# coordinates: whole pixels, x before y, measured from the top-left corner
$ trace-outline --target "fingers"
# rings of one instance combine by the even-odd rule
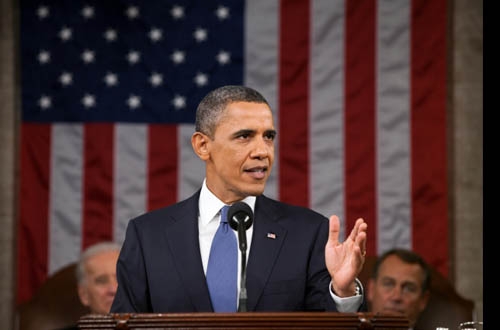
[[[339,216],[333,215],[330,217],[329,226],[329,236],[328,243],[333,245],[334,246],[338,245],[339,241],[338,242],[340,231],[340,221],[338,217]]]
[[[366,253],[367,223],[361,218],[357,220],[355,225],[355,229],[353,229],[353,232],[356,231],[355,240],[355,244],[360,247],[360,251],[363,257],[364,257]]]
[[[351,239],[359,249],[362,256],[364,256],[366,252],[366,237],[367,225],[362,218],[359,218],[355,223],[354,227],[349,235],[348,239]]]
[[[358,218],[353,228],[348,237],[350,239],[355,243],[353,244],[359,248],[359,253],[363,256],[366,254],[367,224],[362,218]],[[329,235],[328,244],[334,247],[339,244],[340,226],[340,221],[337,215],[331,215],[329,223]]]

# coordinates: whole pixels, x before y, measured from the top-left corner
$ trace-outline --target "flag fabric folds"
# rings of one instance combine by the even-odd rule
[[[278,131],[275,166],[264,194],[285,202],[307,206],[327,216],[337,214],[342,221],[341,237],[348,233],[359,216],[368,221],[368,254],[375,255],[395,246],[408,247],[420,253],[446,276],[448,271],[449,245],[447,202],[446,107],[446,0],[303,0],[139,1],[22,0],[20,5],[21,105],[17,278],[17,303],[26,302],[49,275],[77,259],[82,248],[101,240],[123,241],[127,220],[147,211],[172,204],[191,195],[199,188],[204,177],[204,164],[193,154],[190,143],[197,103],[209,91],[225,84],[244,84],[257,89],[267,98],[273,108]]]

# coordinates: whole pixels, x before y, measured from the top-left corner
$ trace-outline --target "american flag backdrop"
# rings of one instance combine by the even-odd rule
[[[150,0],[146,1],[128,0],[22,0],[20,6],[20,30],[22,126],[20,130],[20,173],[17,268],[17,303],[26,302],[49,275],[77,259],[82,249],[98,241],[112,239],[122,243],[128,219],[188,197],[199,188],[204,177],[204,164],[193,154],[190,143],[197,103],[208,91],[225,84],[244,84],[261,91],[273,107],[278,131],[275,165],[265,193],[270,197],[311,208],[327,216],[335,213],[341,217],[343,237],[359,216],[368,221],[368,254],[375,255],[395,246],[413,248],[447,276],[449,263],[446,133],[446,37],[447,15],[446,0]]]

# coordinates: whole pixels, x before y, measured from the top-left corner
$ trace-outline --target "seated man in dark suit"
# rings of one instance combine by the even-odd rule
[[[367,293],[367,297],[370,307],[370,311],[388,313],[406,316],[409,320],[410,325],[410,329],[413,329],[420,315],[426,307],[430,296],[431,269],[421,256],[411,251],[404,249],[396,248],[387,251],[378,258],[374,266],[372,275],[368,283]]]
[[[81,255],[76,267],[77,289],[81,303],[89,309],[89,313],[96,314],[105,314],[109,313],[116,291],[117,286],[116,275],[116,265],[121,246],[113,242],[100,242],[86,248]],[[74,326],[66,328],[64,330],[78,329],[75,322]]]
[[[365,259],[367,225],[362,218],[358,219],[349,235],[343,242],[339,242],[340,222],[337,216],[326,217],[307,208],[289,205],[266,197],[263,193],[273,165],[276,131],[271,108],[262,95],[253,89],[241,86],[225,86],[210,92],[197,107],[195,130],[191,139],[193,150],[205,164],[205,179],[200,189],[188,199],[167,207],[147,213],[129,221],[124,242],[117,265],[118,289],[111,310],[116,313],[143,312],[236,312],[244,301],[247,311],[306,311],[310,310],[354,312],[366,309],[361,284],[357,279]],[[232,276],[212,285],[212,270],[219,267],[212,263],[218,235],[219,221],[223,227],[227,217],[221,215],[227,207],[239,202],[245,202],[253,213],[253,225],[246,230],[249,256],[245,282],[241,283],[242,256],[238,254],[235,231],[229,230],[230,257],[217,259],[219,264],[225,263],[226,259],[240,258],[229,266],[233,270],[220,273]],[[222,299],[227,304],[219,308],[219,303]],[[248,295],[239,300],[243,290]]]

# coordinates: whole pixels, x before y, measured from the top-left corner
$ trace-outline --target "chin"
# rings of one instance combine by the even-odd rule
[[[266,185],[262,185],[262,187],[252,187],[252,189],[249,189],[249,195],[254,196],[258,196],[262,194],[263,194],[265,186]]]
[[[244,195],[249,196],[256,196],[260,195],[264,192],[265,188],[265,180],[264,182],[260,182],[256,183],[254,182],[243,185],[245,186],[240,186],[240,191],[245,193],[244,194]]]

